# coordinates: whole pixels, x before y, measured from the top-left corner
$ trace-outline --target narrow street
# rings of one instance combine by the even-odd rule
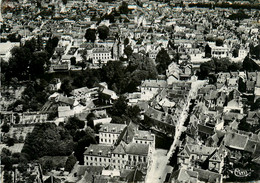
[[[177,125],[174,140],[172,144],[168,153],[166,153],[160,152],[163,150],[155,150],[155,151],[152,156],[152,163],[149,169],[148,170],[145,183],[160,183],[164,182],[167,173],[171,173],[172,169],[167,165],[169,162],[172,155],[175,151],[176,147],[179,146],[180,141],[179,140],[179,139],[181,135],[185,130],[184,123],[188,116],[188,113],[191,99],[195,99],[197,95],[197,92],[200,87],[202,87],[205,82],[206,81],[194,81],[193,83],[192,81],[191,89],[187,98],[187,101],[185,105],[179,118],[178,127]]]

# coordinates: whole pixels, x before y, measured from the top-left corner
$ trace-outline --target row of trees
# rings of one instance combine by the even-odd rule
[[[260,71],[260,66],[253,61],[248,55],[244,60],[243,63],[238,62],[240,63],[230,62],[232,61],[228,58],[213,58],[209,61],[201,64],[200,66],[200,70],[197,74],[199,78],[200,79],[204,79],[209,76],[210,76],[210,73],[229,72],[236,71],[240,71],[240,70],[252,72],[258,70],[256,71]]]
[[[107,39],[107,38],[109,34],[109,28],[107,26],[104,25],[100,26],[96,29],[98,30],[90,28],[86,30],[85,37],[85,38],[89,43],[89,41],[94,42],[95,42],[96,38],[96,33],[98,33],[100,39],[103,40]]]
[[[11,51],[12,56],[11,57],[8,62],[2,62],[2,73],[4,74],[3,81],[7,84],[9,84],[12,78],[16,78],[19,80],[25,80],[30,79],[34,80],[37,78],[41,78],[44,74],[49,68],[50,64],[49,60],[53,53],[55,48],[57,45],[59,40],[57,37],[51,38],[48,41],[44,50],[43,46],[42,41],[40,36],[39,35],[37,39],[33,38],[31,40],[27,40],[24,45],[23,45],[19,47],[14,47]]]

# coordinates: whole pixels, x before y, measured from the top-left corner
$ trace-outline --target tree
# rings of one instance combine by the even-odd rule
[[[29,71],[32,78],[38,78],[44,75],[45,71],[47,71],[50,65],[47,52],[43,51],[39,52],[37,52],[33,53],[31,63],[30,61],[29,67]]]
[[[75,65],[76,63],[76,58],[75,57],[71,57],[70,59],[71,65]]]
[[[85,122],[80,120],[76,117],[70,117],[65,125],[65,128],[69,131],[72,136],[74,136],[76,131],[79,129],[83,129],[85,126]]]
[[[107,26],[103,25],[101,27],[100,25],[97,29],[99,36],[100,39],[104,40],[108,37],[109,33],[109,28]]]
[[[112,108],[112,115],[118,116],[122,116],[122,115],[126,114],[127,104],[126,97],[120,96],[117,101],[114,102]]]
[[[27,171],[28,167],[28,165],[26,163],[22,162],[19,163],[17,169],[18,167],[19,172],[23,173]]]
[[[49,159],[45,161],[42,167],[43,167],[43,171],[46,172],[48,172],[54,169],[54,164],[52,160],[50,159]]]
[[[36,49],[36,42],[35,38],[33,38],[31,39],[26,41],[24,45],[24,47],[29,49],[31,52],[32,54]]]
[[[79,164],[83,164],[84,162],[84,158],[83,154],[85,150],[85,147],[87,147],[91,144],[95,144],[97,143],[95,139],[95,134],[93,130],[89,127],[87,127],[85,131],[86,135],[80,139],[75,147],[74,152],[75,152],[74,154],[77,159],[79,162]]]
[[[128,58],[132,55],[133,51],[130,45],[129,45],[125,47],[124,52],[126,55],[128,59],[130,59]]]
[[[124,0],[119,8],[120,13],[122,14],[126,14],[127,15],[129,11],[128,6],[128,5]]]
[[[43,43],[42,38],[39,34],[37,37],[36,50],[38,51],[42,51],[43,49]]]
[[[63,91],[66,95],[70,95],[70,94],[72,90],[72,87],[69,79],[64,79],[64,80],[61,85],[61,89],[60,87],[61,91]]]
[[[90,41],[94,43],[96,39],[96,29],[89,29],[91,28],[87,29],[85,35],[85,39],[89,42]]]
[[[65,171],[66,171],[70,172],[73,168],[75,164],[77,161],[76,157],[72,154],[72,155],[69,156],[66,162],[65,167]]]
[[[124,41],[124,46],[127,46],[129,43],[129,38],[125,38]]]
[[[28,74],[28,70],[29,62],[31,59],[32,54],[31,53],[30,49],[29,49],[25,47],[14,47],[11,51],[12,56],[9,60],[9,68],[10,76],[12,77],[16,77],[21,80],[21,79],[25,79]]]
[[[251,106],[251,110],[256,110],[260,108],[260,98],[258,98]]]
[[[5,171],[4,174],[4,182],[7,183],[13,183],[13,179],[12,176],[9,171]]]
[[[63,4],[66,5],[67,4],[67,0],[62,0]]]
[[[223,40],[221,39],[216,39],[216,46],[223,46]]]
[[[13,139],[15,138],[8,138],[7,141],[7,146],[9,146],[9,147],[14,145],[15,140]]]
[[[16,33],[11,33],[13,34],[9,34],[8,33],[7,38],[10,42],[20,42],[21,38],[22,38],[21,35],[18,34],[17,36]]]
[[[207,44],[205,47],[205,57],[210,58],[211,56],[211,49],[209,45]]]
[[[10,125],[9,125],[6,123],[5,122],[2,126],[2,130],[0,130],[4,133],[8,133],[10,129]]]
[[[157,70],[159,74],[161,74],[165,73],[167,68],[168,68],[168,66],[171,62],[171,60],[167,52],[163,47],[158,53],[156,57],[156,60],[155,61],[157,65]]]
[[[52,38],[50,37],[47,42],[45,47],[45,51],[46,50],[48,54],[48,58],[51,58],[55,50],[55,49],[58,45],[59,39],[58,37],[54,37]]]
[[[53,123],[43,123],[41,124],[37,124],[34,129],[31,133],[27,135],[24,146],[22,150],[22,153],[27,154],[29,160],[34,160],[40,158],[44,156],[66,156],[70,155],[73,151],[74,142],[72,137],[69,133],[65,128],[61,126],[57,126]]]

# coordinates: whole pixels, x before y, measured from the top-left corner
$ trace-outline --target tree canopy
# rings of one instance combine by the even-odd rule
[[[36,124],[34,129],[31,133],[27,135],[24,146],[22,150],[22,153],[26,153],[31,160],[34,160],[44,156],[64,156],[69,155],[72,153],[74,144],[72,137],[67,130],[60,126],[57,126],[53,123],[43,123],[41,124]]]
[[[4,78],[4,82],[10,83],[11,79],[15,77],[19,80],[25,80],[30,79],[34,80],[38,78],[41,78],[44,74],[49,68],[50,64],[49,58],[48,45],[49,44],[51,43],[47,43],[46,48],[47,46],[46,50],[38,51],[37,50],[41,49],[42,45],[42,43],[36,41],[36,39],[32,38],[31,40],[27,40],[23,46],[19,47],[14,47],[11,51],[11,58],[10,58],[8,63],[2,65],[3,67]],[[58,40],[54,38],[52,40],[56,43],[53,45],[56,45]]]
[[[200,66],[200,71],[197,73],[200,79],[204,79],[209,76],[210,73],[226,72],[233,71],[238,71],[242,69],[242,64],[240,63],[231,62],[229,58],[212,58],[210,61],[203,63]]]
[[[85,38],[89,43],[89,41],[94,42],[95,42],[96,38],[96,29],[89,29],[91,28],[87,29],[85,34]]]
[[[65,129],[70,132],[71,136],[74,136],[76,131],[76,130],[81,129],[83,129],[85,125],[85,122],[80,120],[76,117],[70,117],[65,125]]]
[[[108,37],[109,33],[109,28],[107,26],[103,25],[101,27],[100,25],[97,29],[99,36],[100,39],[104,40]]]
[[[120,13],[123,14],[128,14],[129,11],[128,6],[128,2],[127,4],[124,0],[119,8]]]
[[[163,47],[158,53],[156,57],[156,61],[155,59],[157,66],[157,70],[159,74],[163,74],[165,73],[167,68],[168,68],[168,66],[171,62],[171,60],[167,52]]]
[[[128,58],[132,55],[133,51],[130,45],[127,45],[124,50],[125,55],[126,53],[127,58]]]

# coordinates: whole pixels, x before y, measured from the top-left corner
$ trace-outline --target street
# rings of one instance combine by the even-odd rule
[[[179,144],[180,143],[179,139],[181,135],[185,130],[184,123],[188,116],[189,107],[191,99],[192,99],[196,98],[198,89],[204,85],[205,81],[194,81],[193,83],[192,81],[191,89],[187,98],[187,100],[184,106],[181,114],[179,118],[178,125],[175,130],[175,137],[173,142],[168,152],[165,150],[156,149],[154,153],[152,155],[152,161],[149,169],[148,170],[145,182],[148,183],[159,183],[164,182],[167,173],[171,173],[172,169],[172,167],[168,166],[169,161],[176,148]]]

